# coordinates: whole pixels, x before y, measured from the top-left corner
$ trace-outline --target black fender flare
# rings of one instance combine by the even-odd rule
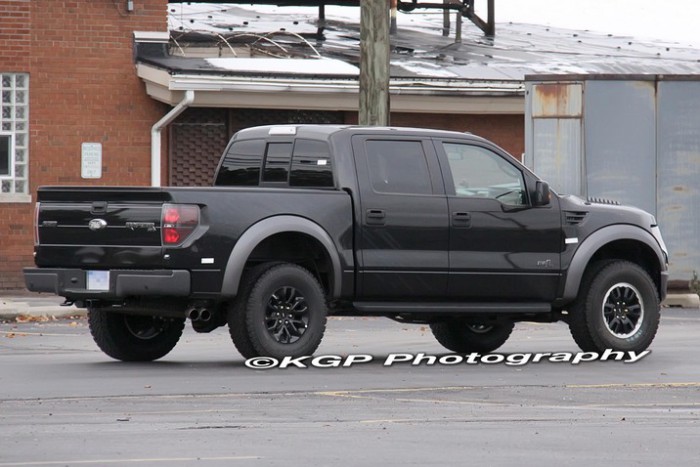
[[[614,241],[623,240],[637,241],[649,247],[656,255],[662,274],[666,269],[665,254],[659,244],[651,233],[637,226],[624,224],[608,226],[596,231],[584,239],[575,252],[567,272],[563,296],[562,298],[567,301],[572,301],[577,297],[584,272],[594,254],[605,245]]]
[[[300,233],[308,235],[314,238],[324,247],[332,264],[332,271],[333,275],[331,279],[332,289],[329,293],[335,298],[341,295],[341,265],[339,256],[333,241],[328,233],[319,225],[305,218],[287,215],[280,215],[264,219],[254,224],[245,231],[236,242],[228,259],[225,270],[221,292],[222,296],[235,296],[238,291],[244,267],[253,250],[263,241],[273,235],[281,233]]]

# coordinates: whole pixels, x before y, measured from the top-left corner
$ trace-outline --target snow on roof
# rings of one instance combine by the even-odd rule
[[[314,58],[304,59],[302,64],[299,59],[287,58],[207,58],[204,60],[215,67],[234,72],[243,72],[250,73],[254,72],[265,73],[280,73],[284,74],[297,75],[338,76],[342,75],[355,76],[359,75],[359,68],[355,66],[340,60],[325,58]]]

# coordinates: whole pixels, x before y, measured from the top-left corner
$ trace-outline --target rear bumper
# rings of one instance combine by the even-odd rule
[[[24,268],[25,285],[27,289],[34,292],[46,292],[65,297],[76,298],[123,298],[133,296],[189,296],[191,292],[191,283],[190,272],[186,270],[111,270],[109,280],[109,290],[91,290],[87,288],[87,271],[80,269],[46,268]]]

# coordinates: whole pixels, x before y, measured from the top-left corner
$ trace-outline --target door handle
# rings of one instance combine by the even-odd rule
[[[467,212],[454,212],[452,215],[452,225],[456,227],[470,227],[471,221],[471,214]]]
[[[386,212],[381,209],[368,209],[366,212],[367,224],[380,225],[384,225],[384,220],[386,216]]]

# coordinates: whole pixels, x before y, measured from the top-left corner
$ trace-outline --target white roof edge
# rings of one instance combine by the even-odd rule
[[[278,108],[289,109],[307,108],[313,110],[357,111],[359,89],[357,80],[321,80],[279,79],[248,77],[185,75],[172,75],[166,70],[140,62],[137,66],[137,74],[145,83],[148,94],[156,100],[171,105],[178,105],[186,91],[195,91],[194,107],[244,107],[274,109]],[[398,85],[392,82],[390,90],[392,102],[392,111],[425,113],[437,109],[444,113],[505,114],[523,115],[524,111],[524,82],[501,82],[502,88],[489,88],[488,85],[497,87],[498,82],[483,83],[471,82],[471,88],[452,88],[436,86],[436,82],[421,83],[418,79],[407,85]]]
[[[176,91],[195,90],[214,90],[247,89],[251,91],[269,89],[280,87],[291,92],[298,90],[307,92],[314,90],[318,92],[357,92],[359,84],[356,79],[327,79],[319,80],[299,78],[281,78],[232,76],[212,75],[198,75],[176,74],[170,76],[169,88]],[[481,81],[471,80],[466,81],[446,80],[427,80],[423,78],[391,79],[390,84],[390,91],[404,94],[423,94],[439,91],[461,93],[471,93],[475,92],[490,93],[502,95],[525,94],[525,85],[523,81],[499,81],[485,80]]]
[[[149,31],[133,31],[134,41],[141,43],[168,43],[170,39],[170,35],[169,32]]]
[[[313,93],[357,93],[359,88],[358,79],[317,79],[286,77],[259,77],[220,75],[174,74],[149,64],[137,63],[137,73],[140,78],[165,87],[171,91],[240,91],[257,92],[278,91]],[[390,90],[392,94],[415,95],[436,94],[510,96],[524,96],[525,86],[524,81],[494,80],[431,80],[423,78],[406,78],[404,79],[391,79]]]

